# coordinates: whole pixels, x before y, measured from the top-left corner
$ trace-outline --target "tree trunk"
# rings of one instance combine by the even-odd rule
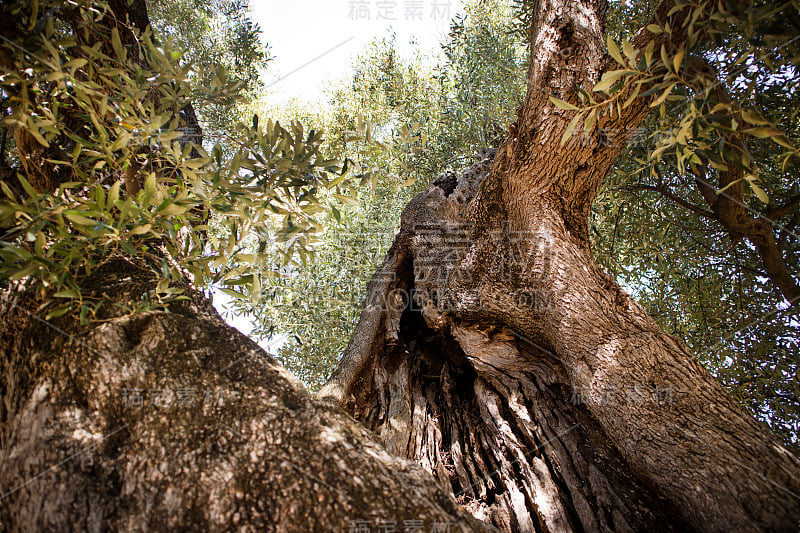
[[[108,299],[104,321],[86,326],[67,316],[45,323],[28,294],[7,287],[0,298],[3,325],[0,340],[0,531],[200,530],[363,531],[368,529],[478,531],[496,526],[505,531],[796,530],[800,515],[800,464],[768,430],[742,411],[681,344],[664,333],[593,261],[587,242],[586,218],[596,191],[619,152],[599,138],[561,148],[558,143],[571,116],[548,105],[548,94],[569,100],[577,83],[589,88],[608,63],[602,43],[603,2],[553,0],[534,4],[529,90],[515,133],[494,158],[486,157],[456,183],[436,183],[407,206],[399,235],[384,265],[370,284],[366,308],[341,365],[322,393],[339,401],[378,438],[326,400],[316,400],[257,346],[224,324],[201,295],[163,311],[128,316],[110,304],[130,305],[155,286],[154,266],[132,258],[111,259],[80,283],[84,297]],[[600,119],[598,128],[638,124],[647,113],[647,102],[636,102],[621,117]],[[477,519],[459,510],[453,494]]]
[[[454,499],[415,463],[388,454],[374,436],[332,403],[313,399],[300,383],[251,341],[224,323],[207,300],[186,282],[184,289],[193,301],[170,305],[168,310],[132,314],[130,310],[158,285],[160,260],[115,256],[77,278],[83,298],[103,303],[99,322],[84,325],[70,315],[47,321],[41,318],[52,301],[37,302],[32,294],[43,288],[20,282],[0,285],[0,531],[363,531],[383,527],[465,532],[492,530],[459,508]],[[18,141],[17,155],[22,161],[33,186],[48,192],[65,180],[43,152]],[[144,0],[109,0],[109,5],[124,42],[133,41],[131,26],[142,30],[149,24]],[[190,105],[181,109],[182,130],[196,143],[202,133]],[[23,39],[12,23],[1,35],[12,44]],[[63,9],[60,15],[68,25],[79,10]]]
[[[375,528],[382,521],[401,530],[407,523],[465,532],[490,529],[460,510],[451,496],[417,465],[388,454],[373,436],[332,403],[312,399],[302,385],[250,340],[226,325],[202,297],[165,311],[126,316],[106,316],[103,323],[85,327],[65,316],[48,323],[36,316],[28,298],[7,291],[0,302],[3,324],[0,341],[0,531],[353,531],[361,524]],[[127,304],[154,287],[158,277],[140,263],[120,259],[109,262],[82,283],[87,297],[115,294],[113,302]]]
[[[586,138],[559,144],[572,115],[549,104],[548,95],[574,102],[577,85],[588,91],[611,64],[603,43],[604,2],[534,1],[528,93],[510,137],[493,158],[487,156],[454,183],[442,179],[411,201],[403,213],[401,230],[385,262],[369,286],[365,310],[340,365],[319,395],[336,398],[355,418],[378,433],[390,452],[415,460],[441,480],[474,515],[506,531],[796,531],[800,520],[800,463],[767,428],[748,415],[678,341],[664,332],[594,261],[588,243],[588,212],[600,184],[623,147],[603,140],[602,133],[637,126],[647,115],[649,99],[643,97],[616,116],[601,116]],[[684,10],[671,17],[672,36],[639,31],[633,42],[641,50],[650,38],[668,47],[679,41]],[[655,17],[663,23],[672,4],[665,2]]]

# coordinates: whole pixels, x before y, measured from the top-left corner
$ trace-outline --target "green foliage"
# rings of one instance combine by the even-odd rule
[[[689,211],[683,206],[654,192],[632,190],[629,179],[638,164],[629,154],[621,159],[593,207],[593,248],[600,262],[648,311],[666,331],[683,340],[695,355],[726,387],[730,392],[759,418],[768,423],[795,451],[800,433],[800,392],[797,379],[800,368],[800,346],[797,341],[798,308],[788,306],[765,275],[758,254],[743,241],[733,242],[717,222]],[[798,257],[798,239],[790,238],[788,255]],[[701,203],[698,193],[681,195],[685,199]],[[690,185],[676,181],[669,184],[675,189],[681,184],[686,191]],[[791,265],[796,276],[798,265]]]
[[[791,80],[800,64],[800,54],[792,52],[794,41],[785,34],[761,41],[756,38],[757,28],[754,22],[780,18],[794,9],[791,1],[779,6],[770,3],[755,6],[744,19],[726,10],[721,3],[692,6],[688,16],[678,22],[670,18],[661,25],[651,24],[646,28],[653,34],[671,34],[679,23],[687,36],[674,50],[666,43],[657,47],[652,40],[644,50],[638,50],[626,39],[619,45],[609,36],[607,40],[609,54],[621,68],[606,71],[590,92],[578,87],[579,102],[571,103],[550,97],[558,108],[577,111],[562,139],[562,145],[575,135],[577,126],[581,123],[584,134],[592,134],[599,117],[617,115],[644,97],[651,97],[650,107],[657,108],[658,116],[650,124],[654,146],[637,172],[645,171],[656,177],[656,163],[665,164],[678,174],[704,175],[736,167],[743,170],[743,177],[724,186],[718,193],[743,181],[762,203],[769,203],[769,197],[759,176],[761,165],[752,156],[748,144],[759,144],[759,150],[771,150],[764,143],[773,142],[783,150],[774,156],[779,159],[782,172],[800,156],[800,146],[792,137],[791,127],[782,130],[783,114],[774,116],[753,106],[753,96],[762,88]],[[711,47],[700,36],[706,32],[713,40],[726,45],[722,48]],[[677,2],[667,16],[676,14],[690,4]],[[762,42],[778,44],[778,49],[764,47]],[[711,25],[697,22],[707,16]]]
[[[453,20],[448,38],[442,45],[448,61],[439,68],[438,80],[440,85],[439,104],[442,108],[440,123],[447,126],[437,132],[440,139],[440,150],[451,158],[456,153],[472,154],[485,147],[496,148],[506,137],[509,124],[515,120],[515,113],[524,96],[526,84],[527,55],[524,44],[512,33],[513,15],[506,2],[484,1],[468,5],[465,16],[457,17]]]
[[[593,206],[593,248],[602,265],[629,289],[666,330],[683,339],[697,357],[752,412],[771,426],[793,450],[800,451],[800,411],[798,325],[798,306],[789,306],[766,274],[761,260],[752,244],[726,233],[710,212],[697,184],[708,184],[713,192],[723,194],[731,190],[718,190],[719,173],[731,168],[741,172],[749,195],[738,200],[750,217],[764,217],[773,224],[777,241],[793,278],[800,277],[798,225],[800,220],[796,203],[800,189],[796,177],[798,168],[797,147],[800,143],[798,67],[797,31],[789,32],[786,25],[799,20],[790,3],[755,2],[735,15],[720,10],[712,15],[712,24],[701,29],[711,33],[711,40],[668,50],[635,51],[630,45],[609,43],[610,51],[622,68],[605,76],[577,106],[586,118],[588,109],[611,113],[631,99],[619,82],[627,81],[639,88],[637,98],[650,93],[656,108],[639,131],[620,132],[611,142],[627,142],[621,132],[633,137]],[[650,32],[667,32],[667,26],[649,27]],[[622,3],[612,6],[612,12],[626,10]],[[630,28],[624,28],[615,35],[630,35]]]
[[[254,315],[257,319],[253,335],[263,338],[285,338],[276,356],[314,392],[322,385],[337,362],[356,324],[368,281],[383,259],[396,231],[396,213],[388,213],[379,208],[381,203],[364,191],[359,207],[343,210],[338,219],[331,213],[324,222],[325,230],[320,236],[321,245],[316,249],[313,261],[305,269],[285,269],[282,276],[270,279],[263,291],[265,297],[261,306],[257,306]],[[389,205],[401,203],[387,191],[381,190],[375,192]]]
[[[359,191],[357,205],[334,211],[326,217],[313,260],[307,269],[293,269],[271,279],[260,304],[233,303],[238,312],[255,317],[255,337],[284,340],[276,356],[314,391],[324,383],[345,347],[356,323],[368,280],[382,260],[398,228],[400,213],[409,199],[446,170],[460,171],[471,165],[474,153],[487,146],[498,146],[524,94],[524,46],[510,31],[512,11],[500,1],[470,3],[466,16],[454,21],[444,47],[445,62],[432,70],[417,58],[408,60],[398,56],[393,38],[375,41],[354,63],[353,76],[334,92],[324,113],[306,111],[300,106],[282,110],[288,116],[302,116],[313,123],[324,125],[335,157],[349,158],[355,177],[369,187]]]
[[[314,217],[327,209],[321,194],[348,193],[350,179],[342,173],[342,163],[322,155],[322,132],[306,132],[298,121],[286,128],[270,120],[261,128],[238,125],[238,135],[227,139],[236,150],[227,158],[218,144],[207,152],[187,130],[182,114],[195,94],[189,81],[194,74],[178,53],[156,43],[149,32],[128,31],[112,22],[107,6],[101,3],[75,4],[75,12],[68,12],[69,32],[49,17],[38,34],[1,43],[10,68],[0,77],[0,92],[7,98],[8,114],[1,125],[17,134],[20,164],[4,173],[0,206],[0,258],[0,280],[25,280],[48,298],[49,317],[80,309],[82,319],[97,311],[96,303],[83,301],[76,277],[89,273],[117,254],[149,257],[162,267],[154,301],[143,302],[145,308],[181,298],[176,282],[188,271],[197,286],[219,283],[234,290],[243,286],[257,298],[262,278],[272,272],[271,261],[283,264],[309,256],[313,235],[322,228]],[[212,99],[234,97],[242,82],[230,82],[218,68],[206,95]],[[20,4],[12,4],[3,15],[20,14],[36,18]]]
[[[192,103],[196,109],[204,126],[206,137],[215,137],[227,131],[231,118],[241,114],[242,98],[246,101],[258,95],[261,88],[260,72],[269,61],[268,50],[261,42],[259,27],[249,17],[249,0],[148,0],[148,11],[156,35],[168,42],[171,48],[183,52],[181,59],[183,64],[196,66],[188,81],[194,92]],[[241,92],[237,95],[222,96],[212,93],[205,93],[200,89],[213,86],[217,70],[214,66],[222,68],[225,76],[230,82],[238,83]]]

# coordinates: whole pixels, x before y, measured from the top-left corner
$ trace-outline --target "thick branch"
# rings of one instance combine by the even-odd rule
[[[650,111],[649,103],[657,95],[637,98],[618,114],[605,113],[586,134],[574,134],[562,148],[561,140],[576,112],[559,110],[549,100],[550,96],[578,105],[577,87],[589,92],[605,70],[621,68],[608,54],[603,36],[603,28],[606,5],[602,0],[580,2],[538,2],[534,4],[531,33],[531,63],[528,74],[528,90],[513,134],[499,153],[497,174],[502,174],[504,197],[510,207],[510,218],[526,219],[531,202],[542,196],[561,213],[573,238],[584,241],[588,240],[587,223],[591,205],[606,175],[624,148],[624,142],[609,142],[609,135],[619,140],[643,121]],[[683,23],[690,8],[685,8],[667,17],[675,3],[668,0],[660,4],[651,22],[670,22],[672,33],[653,34],[645,26],[637,32],[631,44],[641,51],[652,41],[658,50],[663,43],[670,50],[676,49],[686,37],[686,28]],[[624,101],[634,91],[634,84],[630,82],[619,93]],[[698,25],[708,13],[707,9],[697,20]],[[582,123],[576,127],[575,132],[583,132]]]
[[[744,203],[729,195],[725,191],[719,194],[719,200],[710,205],[716,217],[733,239],[744,237],[755,246],[767,275],[771,281],[781,292],[786,300],[793,305],[800,305],[800,286],[790,273],[787,264],[777,243],[773,231],[773,221],[763,217],[753,218],[747,214]]]
[[[451,531],[487,531],[491,529],[465,514],[431,477],[418,466],[387,453],[374,436],[330,403],[314,400],[300,383],[244,335],[225,325],[207,301],[194,292],[194,302],[177,304],[169,310],[126,316],[105,316],[105,322],[84,326],[68,315],[50,323],[36,316],[36,304],[20,293],[0,293],[0,376],[0,530],[9,531],[349,531],[362,522],[374,530],[383,521],[401,526],[408,521],[418,521],[427,530],[447,524]],[[88,279],[80,280],[85,297],[99,300],[106,291],[114,296],[103,309],[112,310],[114,303],[126,304],[155,286],[156,278],[138,261],[114,260],[103,265]]]
[[[705,531],[786,529],[799,520],[800,464],[763,425],[759,424],[736,403],[680,342],[663,332],[646,312],[601,271],[587,248],[571,236],[558,212],[543,199],[534,208],[524,229],[484,215],[470,228],[467,242],[451,232],[475,213],[498,212],[503,192],[484,183],[475,199],[464,205],[471,196],[447,192],[434,185],[413,200],[403,213],[401,233],[386,263],[370,286],[367,302],[376,304],[364,314],[338,370],[321,394],[335,397],[361,420],[369,423],[396,452],[416,458],[433,471],[454,464],[459,483],[491,487],[491,497],[478,493],[476,516],[490,514],[494,523],[503,524],[501,509],[494,509],[491,500],[523,524],[528,517],[542,517],[542,530],[596,530],[592,520],[600,520],[577,494],[584,485],[572,478],[566,504],[537,503],[549,490],[546,483],[533,488],[523,456],[519,473],[504,470],[499,482],[483,473],[483,452],[474,448],[489,436],[503,441],[496,449],[490,440],[489,458],[503,449],[515,458],[528,433],[549,424],[540,402],[532,400],[531,367],[554,364],[563,370],[563,378],[540,374],[586,393],[584,405],[630,469],[630,474],[668,499],[692,527]],[[453,409],[438,403],[455,388],[466,397],[451,404],[468,406],[474,393],[483,423],[449,425]],[[423,396],[404,396],[414,385],[410,374],[424,364],[423,377],[442,375],[442,383],[425,382]],[[398,289],[414,296],[414,306],[424,323],[409,321],[406,306],[388,305]],[[452,387],[439,365],[466,365],[457,350],[467,353],[468,367]],[[483,381],[466,379],[473,371],[482,379],[492,373],[496,379],[488,392]],[[420,351],[436,335],[445,339],[438,349]],[[661,403],[655,392],[670,390],[675,402]],[[425,428],[427,419],[435,419],[452,429]],[[557,420],[580,418],[568,408]],[[556,450],[543,463],[563,462]],[[456,338],[458,349],[446,341],[448,334]],[[578,438],[577,447],[596,445]],[[474,168],[458,180],[466,183]],[[564,526],[562,509],[572,525]],[[608,465],[591,464],[601,472]],[[554,514],[547,517],[539,505]],[[570,504],[581,517],[571,515]]]

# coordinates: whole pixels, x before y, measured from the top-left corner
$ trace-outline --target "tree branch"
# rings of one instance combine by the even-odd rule
[[[713,219],[716,219],[716,215],[712,212],[695,205],[683,199],[672,193],[664,186],[655,186],[643,184],[637,184],[626,187],[626,190],[633,192],[634,191],[651,191],[656,192],[663,196],[701,216]]]
[[[744,171],[739,165],[729,164],[727,170],[717,170],[717,191],[708,180],[705,167],[696,167],[695,172],[695,181],[715,217],[722,225],[734,241],[744,237],[755,246],[769,278],[780,290],[788,302],[793,305],[800,305],[800,286],[789,272],[788,267],[773,233],[773,217],[766,215],[755,217],[748,214],[749,209],[744,202]],[[724,103],[731,103],[731,99],[723,80],[716,79],[714,86],[714,96],[717,101]],[[746,153],[746,137],[734,137],[727,140],[729,145],[737,147]],[[709,65],[704,61],[694,60],[695,68],[701,69],[705,75],[713,74]],[[784,209],[790,212],[792,203],[800,200],[795,197],[787,204],[774,210],[779,216]]]
[[[767,219],[774,220],[793,213],[796,207],[800,206],[800,193],[786,202],[784,205],[775,207],[767,210],[764,215]]]
[[[559,109],[551,103],[550,96],[578,105],[578,88],[590,92],[604,71],[621,67],[609,56],[604,39],[604,19],[607,5],[604,0],[589,0],[578,2],[559,1],[533,3],[531,19],[531,56],[526,97],[508,139],[498,152],[495,175],[503,175],[502,190],[512,218],[525,219],[542,201],[557,207],[571,234],[581,241],[588,242],[588,218],[591,205],[606,175],[624,149],[624,143],[607,143],[602,131],[622,132],[638,126],[651,111],[649,104],[656,96],[635,98],[630,105],[613,116],[607,113],[589,125],[586,135],[562,140],[577,112]],[[659,5],[651,22],[670,20],[671,33],[653,33],[645,26],[638,31],[631,44],[641,51],[652,41],[656,47],[666,43],[669,49],[675,49],[686,37],[686,27],[683,22],[692,9],[688,6],[666,17],[675,5],[672,0],[667,0]],[[623,99],[634,93],[634,85],[631,81],[622,90]],[[708,13],[707,9],[695,24],[701,24]],[[573,131],[584,130],[582,121]]]

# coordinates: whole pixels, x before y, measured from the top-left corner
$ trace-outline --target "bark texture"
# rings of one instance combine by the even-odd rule
[[[403,217],[403,227],[383,266],[370,283],[366,308],[341,364],[320,395],[336,398],[354,417],[378,433],[389,451],[415,460],[448,485],[457,499],[477,516],[506,531],[760,531],[793,531],[800,516],[800,464],[768,429],[742,410],[679,341],[664,333],[634,301],[600,271],[586,248],[573,243],[564,225],[541,208],[529,231],[514,231],[503,225],[477,228],[457,225],[476,200],[463,202],[461,185],[448,195],[435,185],[410,203]],[[460,179],[463,185],[486,173],[487,159]]]
[[[369,432],[330,402],[313,400],[301,384],[251,341],[225,324],[202,297],[167,311],[150,312],[130,317],[108,315],[101,325],[83,327],[67,317],[47,323],[37,317],[24,296],[6,291],[0,304],[3,323],[0,350],[0,531],[348,531],[359,522],[375,528],[383,521],[401,530],[407,522],[427,528],[449,525],[451,532],[490,530],[458,508],[455,501],[419,466],[388,453]],[[88,296],[114,293],[121,304],[151,288],[156,278],[125,259],[109,262],[83,283]]]
[[[644,310],[596,265],[587,238],[588,211],[607,172],[620,153],[623,143],[605,143],[601,131],[619,131],[638,125],[648,113],[650,99],[642,98],[619,114],[600,117],[588,136],[560,144],[573,112],[559,110],[549,103],[549,96],[576,103],[576,86],[589,90],[611,64],[603,44],[604,1],[551,1],[533,2],[532,53],[527,96],[509,138],[493,158],[485,157],[454,184],[442,179],[412,201],[403,213],[401,230],[381,270],[371,282],[363,315],[339,367],[321,395],[336,398],[353,416],[377,432],[390,451],[415,459],[449,486],[474,514],[506,531],[733,531],[795,531],[800,520],[800,463],[769,430],[744,411],[676,339],[663,332]],[[684,10],[671,15],[671,36],[640,31],[633,42],[641,50],[650,38],[670,48],[680,41]],[[655,20],[663,23],[672,4],[667,1],[656,10]]]
[[[86,327],[66,316],[45,324],[28,294],[7,286],[0,299],[3,326],[0,342],[0,531],[209,530],[343,531],[357,526],[428,529],[446,524],[450,531],[564,531],[795,531],[800,520],[800,464],[768,430],[745,413],[675,339],[669,336],[594,263],[588,244],[585,219],[600,184],[619,153],[595,128],[590,139],[561,148],[559,142],[572,116],[549,105],[549,94],[572,102],[577,84],[589,89],[609,63],[602,43],[604,3],[598,0],[534,2],[529,90],[513,135],[497,154],[483,153],[475,167],[456,180],[442,179],[412,201],[404,212],[401,231],[384,264],[369,285],[366,308],[340,366],[321,396],[336,400],[374,433],[352,420],[328,399],[316,400],[254,344],[224,324],[201,296],[167,310],[127,316],[110,305],[134,302],[155,285],[154,267],[132,258],[115,258],[81,281],[84,297],[109,300],[103,322]],[[601,118],[596,127],[636,126],[647,113],[646,100],[630,106],[623,116]],[[143,1],[111,3],[120,20],[146,25]],[[680,40],[680,12],[674,15],[672,40]],[[668,37],[638,33],[635,44]]]
[[[224,324],[208,302],[187,284],[186,291],[194,300],[162,310],[130,315],[124,310],[156,287],[160,262],[121,256],[103,260],[90,276],[78,277],[83,298],[103,302],[101,322],[85,325],[67,315],[49,322],[41,318],[53,302],[37,302],[23,284],[0,285],[0,531],[344,531],[385,526],[462,531],[488,531],[492,528],[470,517],[420,466],[387,453],[374,436],[332,403],[312,399],[303,386],[249,339]],[[36,189],[47,192],[71,178],[19,129],[16,147],[22,170]],[[144,0],[109,0],[110,13],[98,35],[117,27],[126,44],[149,24]],[[184,136],[199,143],[202,134],[190,104],[180,110]],[[22,24],[0,23],[4,39],[23,43]],[[66,5],[54,11],[68,27],[81,12]],[[81,38],[98,39],[93,32],[77,32]],[[129,195],[136,191],[136,183],[126,180]]]

